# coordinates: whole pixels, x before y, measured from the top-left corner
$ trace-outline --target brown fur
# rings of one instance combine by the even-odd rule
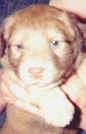
[[[68,133],[73,134],[77,132],[68,130],[63,132],[63,129],[57,127],[60,120],[64,117],[64,121],[63,126],[67,126],[73,118],[74,110],[74,106],[70,100],[67,97],[65,93],[58,89],[59,85],[61,88],[62,83],[66,81],[67,77],[68,79],[72,73],[77,70],[82,60],[82,55],[81,51],[82,47],[82,39],[79,33],[78,29],[72,21],[67,13],[62,11],[55,8],[44,5],[31,6],[22,10],[18,11],[14,14],[7,18],[2,25],[1,32],[1,36],[0,38],[1,42],[0,49],[1,53],[1,57],[3,56],[8,65],[8,70],[11,69],[10,73],[12,73],[14,78],[19,78],[24,82],[25,88],[28,95],[28,101],[29,99],[28,105],[32,105],[32,107],[36,107],[42,114],[37,114],[26,111],[20,110],[16,106],[12,105],[7,105],[7,118],[5,124],[1,130],[0,134],[41,134],[39,133],[46,134],[52,134],[50,133],[57,134]],[[66,125],[66,118],[63,114],[68,114],[69,118]],[[47,107],[52,109],[49,109],[48,114],[47,113]],[[51,117],[52,112],[54,117]],[[1,82],[3,86],[3,81],[1,81]],[[58,115],[60,111],[60,117]],[[35,92],[38,92],[34,95],[34,94]],[[62,101],[63,103],[65,105],[62,105]],[[4,75],[5,77],[5,72]]]

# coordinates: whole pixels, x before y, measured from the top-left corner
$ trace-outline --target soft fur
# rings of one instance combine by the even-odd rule
[[[14,84],[16,78],[21,79],[23,82],[25,90],[28,96],[28,102],[29,110],[22,110],[18,109],[15,105],[7,105],[7,118],[5,124],[1,130],[0,134],[39,134],[41,133],[46,134],[51,133],[55,134],[64,132],[63,130],[56,127],[62,125],[63,127],[69,124],[73,118],[75,112],[74,106],[67,94],[62,90],[61,86],[78,68],[82,60],[82,55],[81,51],[82,47],[82,38],[76,25],[72,21],[69,15],[65,12],[49,6],[43,5],[33,5],[29,7],[21,10],[8,17],[4,22],[1,27],[0,40],[0,50],[2,59],[8,64],[3,73],[4,77],[7,69],[14,79]],[[2,85],[0,88],[4,88],[3,81],[1,81]],[[16,83],[14,87],[18,90],[16,85]],[[76,132],[72,132],[72,134]],[[67,134],[67,130],[66,133]]]

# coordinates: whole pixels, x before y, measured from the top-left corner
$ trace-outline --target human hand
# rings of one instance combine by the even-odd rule
[[[81,118],[80,125],[79,127],[86,130],[86,68],[85,70],[86,64],[86,59],[85,59],[79,68],[80,69],[76,72],[77,73],[73,75],[62,87],[64,90],[69,96],[74,103],[80,108],[81,112]]]
[[[75,14],[81,17],[82,18],[86,18],[86,1],[84,0],[50,0],[50,5],[54,6],[61,9],[66,10]]]
[[[0,111],[2,111],[5,106],[10,103],[10,104],[14,104],[15,102],[16,106],[18,102],[18,105],[23,107],[23,102],[26,101],[27,103],[28,97],[28,96],[24,89],[24,85],[22,81],[21,83],[21,79],[20,81],[17,77],[15,78],[14,74],[10,71],[6,70],[6,72],[3,68],[3,70],[0,70],[0,83],[1,81],[0,86]]]

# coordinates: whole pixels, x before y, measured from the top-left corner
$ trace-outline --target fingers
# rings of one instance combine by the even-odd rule
[[[50,0],[50,5],[52,5],[56,7],[61,9],[66,10],[75,14],[76,14],[82,18],[86,18],[86,0],[78,0],[80,1],[76,0]]]
[[[85,130],[86,130],[86,110],[82,115],[80,125],[79,127]]]
[[[71,77],[64,85],[62,85],[63,90],[68,94],[71,99],[71,100],[75,101],[78,95],[79,92],[79,90],[80,92],[83,87],[83,82],[82,84],[81,80],[77,74],[76,74],[72,76]]]
[[[29,102],[27,102],[23,100],[19,100],[17,99],[14,104],[15,106],[21,109],[29,112],[37,115],[42,117],[43,116],[42,113],[42,109],[37,108],[37,107]]]
[[[16,96],[16,98],[21,99],[27,101],[29,100],[29,97],[27,93],[24,88],[20,87],[20,85],[18,85],[14,83],[15,84],[11,83],[13,84],[10,84],[10,88],[13,90],[11,90],[12,94]]]
[[[5,79],[4,83],[1,83],[0,88],[1,86],[0,93],[2,96],[1,97],[7,102],[12,102],[16,99],[17,101],[17,99],[21,99],[27,101],[29,98],[26,91],[25,92],[24,88],[20,87],[21,86],[17,84],[12,82],[12,80],[5,81],[7,80]]]
[[[20,99],[21,100],[28,101],[29,99],[29,98],[24,88],[24,85],[22,83],[24,82],[22,82],[17,78],[16,77],[14,74],[6,70],[7,71],[3,70],[1,71],[0,72],[1,75],[0,80],[1,81],[0,88],[0,92],[1,100],[4,102],[9,103],[13,103],[16,101],[14,100]]]

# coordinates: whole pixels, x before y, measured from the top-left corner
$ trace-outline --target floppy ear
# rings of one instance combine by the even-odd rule
[[[0,28],[0,58],[1,58],[5,55],[6,43],[6,39],[4,38],[7,30],[5,30],[6,28],[4,27],[8,27],[5,25],[9,25],[7,23],[7,19],[5,19],[1,25]],[[8,31],[8,33],[9,33],[9,32]]]
[[[10,29],[11,25],[12,27],[12,23],[13,17],[7,17],[3,22],[0,27],[0,60],[2,64],[7,64],[6,51],[8,38],[11,30]]]
[[[4,36],[3,25],[1,25],[0,30],[0,64],[1,68],[2,66],[7,64],[7,59],[5,57],[6,43],[5,38],[4,40]]]
[[[74,37],[75,35],[74,29],[73,29],[72,25],[72,21],[69,13],[63,10],[59,9],[57,10],[59,10],[58,19],[63,22],[65,26],[67,29],[65,29],[69,32],[71,37]]]
[[[70,13],[69,13],[65,11],[64,12],[62,11],[63,12],[61,16],[58,18],[63,21],[67,27],[68,30],[74,38],[74,44],[73,42],[74,46],[74,52],[75,50],[74,54],[75,52],[74,56],[76,57],[79,53],[81,53],[83,45],[83,41],[84,41],[82,33],[78,25],[76,20],[76,16],[74,14]]]
[[[3,26],[1,26],[0,31],[0,58],[4,56],[5,52],[6,45],[3,35]]]
[[[83,39],[83,34],[82,30],[79,25],[77,19],[76,21],[76,16],[74,14],[63,11],[62,11],[61,15],[59,17],[60,20],[64,22],[64,23],[67,27],[68,32],[72,33],[71,34],[70,38],[71,37],[74,37],[74,42],[72,43],[74,50],[73,48],[74,52],[73,50],[74,54],[73,53],[75,64],[75,68],[77,71],[77,67],[78,68],[80,63],[82,59],[81,56],[82,58],[83,47],[85,52],[86,52],[86,42],[84,38]]]

